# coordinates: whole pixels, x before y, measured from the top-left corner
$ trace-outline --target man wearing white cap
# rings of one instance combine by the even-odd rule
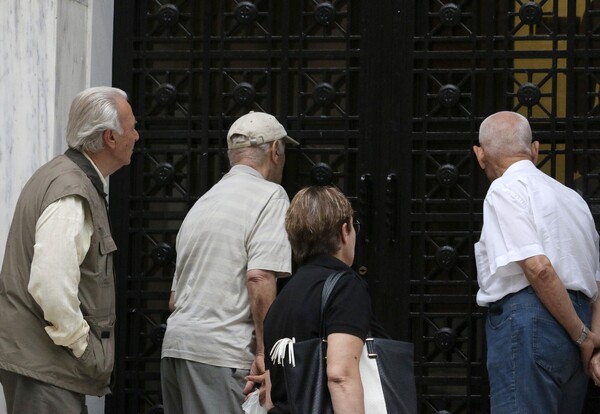
[[[161,374],[164,409],[166,413],[240,413],[244,395],[252,387],[244,378],[250,374],[262,374],[264,370],[263,319],[276,294],[276,277],[288,277],[291,272],[291,250],[284,227],[285,215],[289,205],[289,197],[280,185],[285,161],[285,143],[298,144],[271,114],[251,112],[236,120],[227,134],[228,156],[232,169],[197,201],[184,219],[176,240],[177,258],[170,303],[172,313],[169,318],[162,348]]]

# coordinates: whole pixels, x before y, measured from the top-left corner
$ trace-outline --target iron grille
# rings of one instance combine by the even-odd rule
[[[480,121],[497,110],[516,110],[529,118],[542,147],[539,168],[582,193],[596,215],[600,213],[599,156],[600,7],[597,0],[418,0],[383,0],[372,3],[355,0],[226,1],[212,0],[138,0],[115,3],[114,84],[129,92],[141,134],[130,169],[120,171],[111,180],[111,214],[120,251],[117,259],[119,340],[115,393],[106,412],[129,413],[161,413],[159,358],[175,256],[175,237],[186,211],[228,170],[225,135],[233,120],[250,110],[272,112],[302,146],[288,151],[283,184],[290,197],[308,183],[335,184],[349,196],[363,224],[355,267],[369,281],[375,313],[394,337],[414,341],[420,413],[485,413],[489,411],[485,362],[484,311],[475,304],[477,288],[473,251],[482,224],[481,207],[488,184],[471,154]],[[599,399],[590,393],[589,408]]]

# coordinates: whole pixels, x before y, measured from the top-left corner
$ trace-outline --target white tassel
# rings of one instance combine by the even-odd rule
[[[288,363],[295,367],[295,361],[293,345],[295,342],[295,338],[282,338],[275,343],[270,351],[270,355],[273,365],[277,364],[282,365],[285,358],[286,350],[287,348],[288,354]]]

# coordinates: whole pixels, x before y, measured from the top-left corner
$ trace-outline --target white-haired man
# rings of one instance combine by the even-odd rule
[[[78,414],[86,412],[85,394],[101,396],[107,394],[114,361],[114,333],[115,311],[113,257],[116,247],[111,235],[104,190],[105,178],[130,162],[133,148],[139,136],[135,128],[136,121],[124,91],[108,87],[96,87],[84,90],[75,97],[70,108],[67,130],[68,150],[38,169],[23,188],[16,207],[7,242],[0,278],[0,380],[4,389],[9,414],[24,413],[47,414]]]
[[[235,121],[227,133],[228,155],[232,169],[195,203],[183,222],[176,240],[177,256],[170,306],[173,311],[168,320],[162,347],[161,375],[164,407],[169,414],[187,413],[204,414],[242,412],[241,404],[253,385],[245,379],[250,374],[263,374],[265,370],[263,335],[263,319],[276,294],[276,278],[291,275],[291,251],[284,226],[285,215],[289,205],[289,198],[281,185],[285,156],[285,142],[297,144],[273,115],[260,112],[250,112]]]

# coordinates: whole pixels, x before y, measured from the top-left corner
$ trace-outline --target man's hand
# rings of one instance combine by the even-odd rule
[[[549,259],[543,255],[537,255],[517,262],[523,270],[535,293],[546,308],[565,330],[574,342],[582,332],[583,323],[577,314],[569,296],[568,292],[557,274]],[[580,356],[584,372],[589,376],[589,366],[593,351],[600,346],[600,336],[591,330],[587,337],[580,345]],[[598,331],[597,326],[594,322],[597,319],[593,317],[592,328]],[[600,308],[592,304],[594,313]]]
[[[590,332],[584,341],[580,344],[580,356],[584,371],[586,375],[591,376],[591,360],[595,349],[600,347],[600,336],[591,331]]]
[[[581,359],[583,366],[584,372],[594,380],[595,385],[600,386],[600,336],[592,331],[590,331],[587,337],[581,344],[580,349]]]
[[[273,406],[270,396],[271,388],[270,376],[269,371],[265,371],[265,373],[258,375],[250,375],[245,378],[246,380],[255,384],[260,384],[259,393],[259,401],[261,405],[266,407],[267,410],[271,409]]]
[[[264,354],[257,354],[253,362],[251,367],[249,376],[245,377],[247,382],[245,386],[243,391],[244,395],[247,395],[253,391],[255,384],[259,384],[261,388],[263,388],[264,382],[265,367],[264,358]],[[260,391],[263,395],[264,391]],[[264,402],[264,395],[262,399]]]
[[[600,349],[596,349],[593,354],[589,362],[589,375],[593,380],[595,385],[600,387]]]

